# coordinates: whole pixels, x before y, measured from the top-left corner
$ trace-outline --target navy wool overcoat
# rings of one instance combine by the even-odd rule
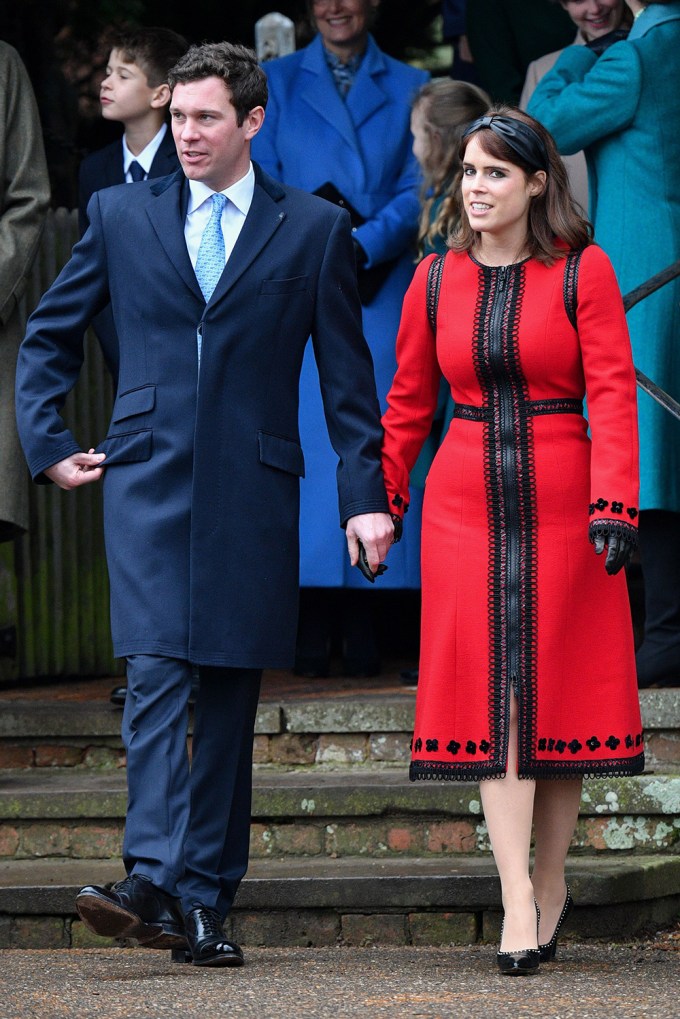
[[[94,195],[87,210],[91,226],[31,318],[20,354],[17,381],[19,431],[32,475],[38,481],[44,469],[90,444],[105,453],[105,535],[111,586],[112,630],[116,655],[151,654],[177,657],[205,665],[251,668],[288,667],[293,660],[297,614],[299,480],[305,469],[298,431],[298,383],[305,345],[312,335],[330,435],[338,456],[339,524],[354,514],[387,510],[379,457],[381,430],[370,354],[362,335],[348,214],[327,202],[275,182],[256,166],[255,193],[244,226],[210,302],[206,305],[192,269],[183,232],[189,188],[182,172],[157,180],[111,188]],[[73,437],[58,413],[81,368],[86,325],[110,299],[120,344],[120,367],[116,400],[107,437]],[[198,330],[202,335],[200,370],[197,355]],[[338,520],[338,507],[329,504],[326,511]]]

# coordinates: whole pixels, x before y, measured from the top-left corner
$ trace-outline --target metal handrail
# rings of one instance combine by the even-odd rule
[[[680,275],[680,259],[631,291],[623,297],[624,310],[627,312],[639,302],[666,284]],[[636,381],[639,387],[676,418],[680,420],[680,403],[635,366]]]

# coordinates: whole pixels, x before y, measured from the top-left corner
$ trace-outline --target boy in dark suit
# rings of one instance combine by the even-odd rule
[[[79,173],[79,224],[82,235],[88,227],[87,205],[94,192],[108,186],[167,175],[179,167],[175,144],[166,122],[170,93],[167,83],[167,72],[187,50],[188,44],[183,37],[166,28],[148,27],[114,35],[104,78],[99,89],[103,119],[120,122],[123,126],[122,138],[87,156],[82,162]]]

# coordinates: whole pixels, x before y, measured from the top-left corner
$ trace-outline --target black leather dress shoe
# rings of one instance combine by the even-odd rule
[[[112,689],[110,696],[110,702],[117,706],[124,707],[127,691],[127,685],[121,685]],[[191,705],[195,704],[198,691],[198,679],[192,680],[192,685],[188,703]]]
[[[186,936],[195,966],[242,966],[244,962],[243,952],[238,945],[227,940],[222,926],[223,920],[216,911],[200,905],[185,915]]]
[[[100,936],[115,938],[134,938],[144,947],[159,949],[179,949],[188,947],[179,901],[155,886],[148,878],[138,875],[133,875],[108,887],[85,886],[76,897],[76,906],[78,913],[88,929]]]

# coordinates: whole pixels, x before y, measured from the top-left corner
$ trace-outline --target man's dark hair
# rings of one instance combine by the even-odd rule
[[[154,88],[167,82],[170,69],[187,51],[188,43],[181,35],[169,29],[161,27],[146,27],[135,29],[119,29],[106,34],[106,41],[110,48],[118,50],[126,62],[137,64],[146,74],[148,86]]]
[[[268,95],[266,74],[260,66],[254,51],[242,45],[225,42],[193,45],[169,72],[168,81],[171,91],[177,85],[201,80],[210,77],[217,77],[222,79],[230,96],[230,100],[236,111],[238,126],[242,125],[248,113],[256,106],[266,107]]]

